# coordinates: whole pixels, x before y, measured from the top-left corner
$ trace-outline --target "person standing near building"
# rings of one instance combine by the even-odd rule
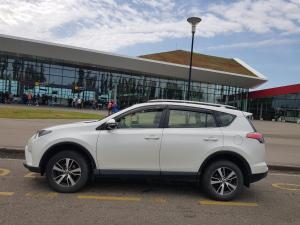
[[[36,97],[35,104],[37,106],[39,106],[40,95],[38,93]]]
[[[112,113],[115,113],[119,111],[119,106],[118,108],[117,102],[113,102],[112,109]]]
[[[28,102],[28,106],[31,106],[32,104],[32,99],[33,97],[31,91],[28,95],[27,100]]]
[[[107,107],[108,111],[108,115],[111,115],[112,113],[112,111],[113,101],[109,101]]]
[[[76,104],[77,102],[77,105],[78,109],[81,109],[82,103],[82,99],[80,98],[78,98]]]

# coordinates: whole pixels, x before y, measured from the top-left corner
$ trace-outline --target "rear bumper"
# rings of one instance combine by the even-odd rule
[[[261,173],[253,174],[250,176],[249,183],[253,183],[258,181],[266,177],[268,173],[268,170],[267,172]]]
[[[30,166],[25,163],[23,163],[24,167],[28,169],[29,171],[33,172],[40,173],[41,171],[40,167],[38,167]]]

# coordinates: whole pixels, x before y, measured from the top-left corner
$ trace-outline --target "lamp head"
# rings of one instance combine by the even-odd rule
[[[190,17],[186,20],[192,25],[192,33],[195,33],[196,27],[197,24],[201,22],[201,18],[197,17]]]

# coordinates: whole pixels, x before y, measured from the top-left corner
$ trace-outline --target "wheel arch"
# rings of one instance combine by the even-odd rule
[[[50,158],[55,154],[64,150],[71,150],[76,152],[80,154],[85,157],[89,164],[91,168],[90,168],[92,173],[95,168],[96,170],[96,163],[93,157],[89,151],[86,148],[79,144],[74,142],[60,142],[62,143],[57,143],[48,148],[43,155],[40,161],[39,166],[41,170],[41,174],[44,174],[47,163]]]
[[[241,170],[243,174],[244,178],[244,185],[248,186],[249,188],[250,183],[251,169],[249,164],[245,158],[239,154],[235,152],[229,151],[219,151],[217,152],[216,152],[206,158],[201,165],[198,172],[200,177],[203,173],[203,172],[213,161],[220,160],[226,160],[231,161],[231,162],[236,164]]]

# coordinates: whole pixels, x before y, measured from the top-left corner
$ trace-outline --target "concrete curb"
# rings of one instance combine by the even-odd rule
[[[23,159],[25,158],[25,154],[24,149],[18,148],[11,149],[13,148],[0,147],[0,158],[14,158]],[[282,171],[291,172],[300,172],[300,166],[290,165],[271,164],[268,164],[269,169],[272,170]]]
[[[13,149],[4,147],[0,147],[0,158],[11,158],[16,159],[14,158],[19,159],[25,159],[25,153],[24,149]]]
[[[268,166],[270,171],[271,170],[284,171],[288,172],[300,172],[300,166],[286,165],[278,165],[270,164]]]

